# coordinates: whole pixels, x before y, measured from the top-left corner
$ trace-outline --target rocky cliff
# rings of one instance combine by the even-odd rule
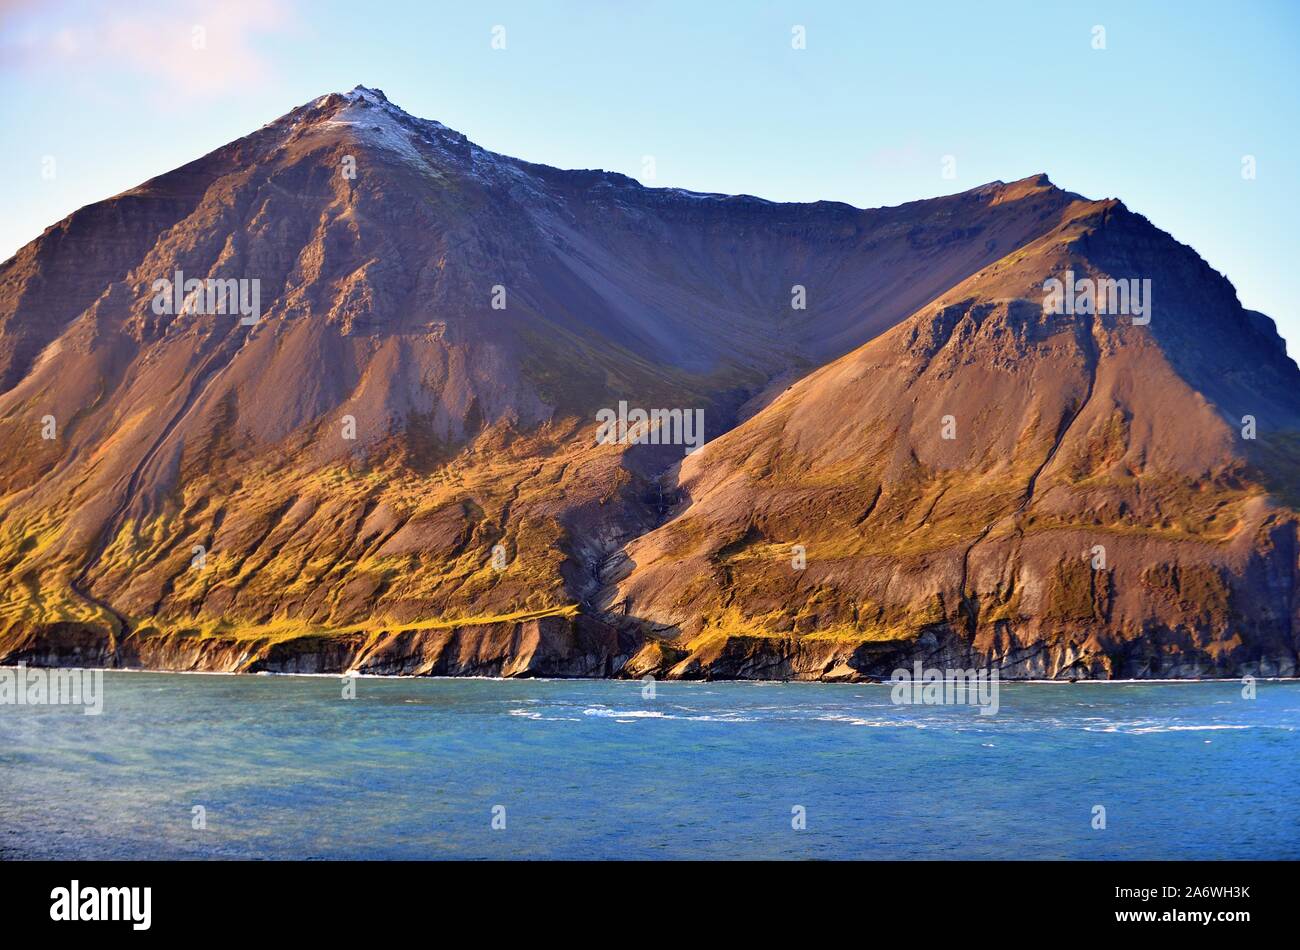
[[[557,170],[492,153],[362,87],[311,101],[242,140],[54,225],[0,269],[0,662],[190,669],[460,675],[866,678],[919,658],[1027,677],[1295,675],[1298,627],[1296,506],[1300,501],[1300,375],[1267,317],[1242,309],[1230,284],[1189,250],[1116,201],[1088,201],[1038,177],[882,210],[645,188],[616,173]],[[703,414],[705,447],[597,441],[598,414],[620,405]],[[203,306],[159,307],[159,285],[176,276],[256,284],[259,311],[251,322]],[[1101,287],[1149,280],[1147,317],[1093,306],[1045,307],[1044,281],[1066,275]]]

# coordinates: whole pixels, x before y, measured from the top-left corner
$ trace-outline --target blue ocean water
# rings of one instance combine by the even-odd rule
[[[987,718],[970,706],[894,706],[888,685],[660,682],[649,700],[639,682],[361,678],[346,701],[338,678],[106,673],[103,715],[60,706],[0,706],[0,858],[665,858],[968,859],[972,858],[1181,859],[1300,858],[1300,682],[1260,682],[1255,700],[1242,698],[1240,683],[1001,684],[999,714]],[[192,828],[194,805],[205,809],[206,829]],[[1096,805],[1105,807],[1106,828],[1093,828]],[[801,806],[807,827],[791,827]]]

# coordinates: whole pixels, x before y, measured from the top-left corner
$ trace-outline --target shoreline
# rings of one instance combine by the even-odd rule
[[[132,667],[58,666],[24,664],[0,662],[0,669],[57,669],[112,673],[240,677],[341,679],[347,677],[371,680],[395,680],[451,682],[458,681],[571,683],[578,682],[642,683],[645,679],[630,676],[594,677],[447,675],[385,674],[349,672],[319,673],[269,671],[182,670]],[[999,674],[999,684],[1076,686],[1091,684],[1119,685],[1240,683],[1244,677],[1116,678],[1039,679],[1005,677]],[[652,678],[657,683],[699,686],[737,683],[758,686],[791,685],[819,685],[845,687],[879,686],[892,687],[890,680],[852,681],[819,679],[716,677],[711,679],[674,679]],[[1255,682],[1300,683],[1300,677],[1263,676],[1253,675]],[[946,679],[936,682],[952,682]]]

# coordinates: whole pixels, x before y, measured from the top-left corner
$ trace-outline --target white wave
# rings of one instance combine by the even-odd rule
[[[1135,735],[1160,734],[1175,732],[1234,731],[1264,728],[1281,729],[1287,731],[1295,731],[1295,727],[1278,724],[1194,724],[1156,723],[1144,721],[1128,723],[1113,723],[1102,728],[1084,727],[1085,731],[1111,733],[1118,733]]]
[[[816,717],[818,721],[842,722],[851,725],[880,728],[897,727],[910,727],[920,729],[928,728],[924,723],[896,720],[868,719],[841,714],[824,714]]]
[[[546,716],[539,712],[533,710],[519,709],[513,709],[508,711],[509,715],[534,721],[562,721],[577,722],[582,721],[580,717],[562,716]]]
[[[1143,734],[1173,732],[1185,732],[1232,730],[1244,730],[1256,728],[1252,725],[1229,725],[1225,724],[1209,725],[1178,725],[1171,724],[1138,728],[1131,730],[1135,734]]]

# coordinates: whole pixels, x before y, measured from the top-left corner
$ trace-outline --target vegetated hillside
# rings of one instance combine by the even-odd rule
[[[1230,286],[1193,253],[1115,202],[1088,202],[1038,177],[879,211],[645,188],[612,172],[556,170],[495,154],[362,88],[314,100],[242,140],[56,224],[0,270],[0,660],[189,668],[490,674],[867,677],[916,655],[999,663],[1011,675],[1185,675],[1295,671],[1297,372],[1267,318],[1241,309]],[[1063,270],[1154,280],[1154,320],[1043,314],[1042,282]],[[595,414],[622,401],[641,408],[703,408],[709,446],[682,462],[682,446],[596,445]],[[259,281],[260,320],[250,327],[229,314],[155,312],[155,281],[184,276]],[[1244,414],[1258,419],[1258,440],[1240,438]],[[792,567],[792,546],[803,545],[807,566]]]
[[[686,501],[663,526],[629,544],[604,596],[607,607],[650,622],[651,637],[631,668],[675,676],[699,675],[719,666],[741,675],[884,675],[917,654],[946,665],[996,664],[1012,676],[1227,676],[1242,670],[1295,674],[1297,523],[1281,486],[1292,485],[1299,375],[1268,320],[1241,309],[1229,284],[1185,248],[1116,202],[1079,203],[1057,228],[945,293],[892,330],[795,384],[768,407],[679,466]],[[1148,275],[1157,289],[1151,324],[1134,326],[1129,315],[1044,314],[1042,276],[1070,271],[1095,278]],[[1258,439],[1241,437],[1245,416],[1256,419]],[[806,568],[794,569],[795,544],[803,546]]]

